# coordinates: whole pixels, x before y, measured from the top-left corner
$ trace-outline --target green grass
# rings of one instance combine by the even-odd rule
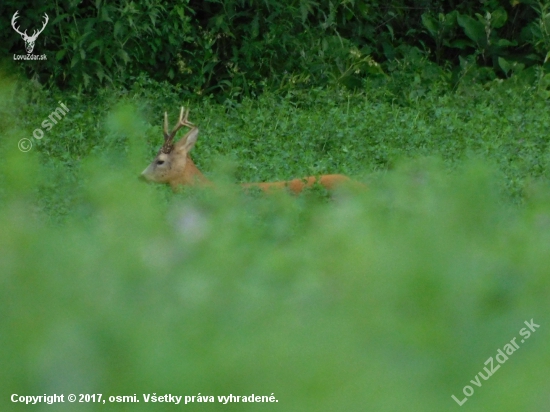
[[[507,196],[517,202],[523,201],[533,180],[548,180],[550,163],[547,134],[550,127],[547,102],[534,89],[510,83],[494,83],[488,91],[476,86],[443,95],[434,94],[400,105],[382,90],[374,87],[363,94],[315,89],[290,93],[284,96],[268,95],[229,106],[218,105],[207,100],[199,102],[179,101],[175,90],[156,84],[133,92],[132,96],[104,93],[92,102],[70,95],[53,95],[41,92],[31,96],[31,104],[24,104],[26,93],[18,92],[18,100],[5,111],[4,127],[13,138],[11,144],[23,137],[31,138],[35,146],[33,150],[49,168],[45,175],[54,177],[42,186],[41,201],[62,216],[76,205],[69,199],[82,181],[78,174],[82,160],[91,156],[104,156],[112,166],[124,164],[131,141],[140,156],[134,158],[132,173],[138,174],[152,159],[162,141],[161,127],[163,111],[168,111],[173,123],[181,105],[191,106],[191,119],[202,129],[192,156],[207,176],[221,175],[240,182],[284,180],[302,176],[331,173],[344,173],[367,182],[392,169],[403,160],[427,157],[441,158],[449,171],[473,156],[493,164],[502,176],[498,183]],[[65,102],[71,112],[40,140],[33,139],[32,132],[58,105],[58,101]],[[124,122],[109,113],[125,112]],[[10,118],[14,125],[7,127]]]
[[[530,90],[497,85],[486,91],[475,87],[444,96],[431,95],[413,105],[391,105],[379,89],[360,95],[318,90],[286,96],[267,96],[229,108],[206,102],[192,104],[192,118],[202,129],[193,156],[204,172],[221,183],[217,191],[190,190],[174,196],[167,188],[142,184],[136,178],[160,144],[162,110],[177,114],[177,94],[143,90],[125,98],[108,93],[99,101],[87,102],[76,97],[39,94],[32,105],[7,104],[10,87],[4,88],[0,174],[0,362],[1,410],[23,410],[8,400],[11,395],[102,393],[103,397],[149,393],[183,395],[275,395],[279,402],[267,405],[199,404],[176,406],[198,411],[217,410],[351,411],[376,410],[446,411],[458,408],[451,395],[463,399],[462,389],[485,365],[531,318],[542,327],[462,406],[475,411],[544,410],[548,403],[546,371],[550,360],[547,349],[550,242],[550,188],[548,184],[548,105]],[[244,195],[230,182],[276,180],[311,174],[343,172],[369,184],[367,192],[339,194],[331,201],[314,193],[297,198],[284,195],[268,197]],[[44,119],[62,98],[72,111],[28,153],[18,152],[17,140],[31,134],[37,119]],[[143,403],[135,404],[59,406],[63,410],[169,410],[174,405]]]

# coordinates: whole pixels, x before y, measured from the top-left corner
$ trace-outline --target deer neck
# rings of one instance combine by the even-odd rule
[[[181,174],[176,180],[170,183],[173,190],[176,190],[180,185],[189,186],[207,186],[212,185],[211,181],[197,168],[192,159],[188,153],[186,160],[185,168]]]

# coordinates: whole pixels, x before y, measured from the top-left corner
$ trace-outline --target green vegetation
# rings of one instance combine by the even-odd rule
[[[190,410],[365,411],[447,411],[460,409],[451,396],[463,401],[465,385],[475,390],[462,407],[475,411],[541,411],[548,407],[547,389],[550,268],[550,96],[548,10],[547,2],[439,2],[288,2],[265,1],[175,2],[170,9],[161,2],[46,3],[31,10],[12,0],[0,6],[8,35],[10,15],[19,7],[23,27],[48,12],[51,23],[35,47],[48,55],[48,61],[34,66],[4,62],[0,83],[0,397],[0,411],[33,409],[140,411],[186,408]],[[215,190],[191,187],[175,195],[168,187],[143,184],[137,178],[161,145],[163,111],[173,119],[182,105],[191,107],[190,120],[200,126],[199,141],[191,154],[198,167],[217,184]],[[367,184],[368,190],[327,193],[318,186],[299,196],[244,194],[235,182],[269,181],[340,172]],[[22,406],[9,400],[12,395],[56,394],[102,394],[106,405],[90,403]],[[490,378],[476,385],[476,375],[515,337],[519,348]],[[180,405],[144,403],[143,394],[214,397],[214,402]],[[218,396],[274,395],[279,402],[259,405],[219,404]],[[0,50],[23,54],[21,38],[14,36],[1,43]],[[42,124],[62,103],[69,109],[48,131]],[[140,403],[109,403],[109,396],[135,395]],[[519,332],[530,319],[540,326],[527,340]],[[17,148],[22,138],[33,147],[26,153]]]
[[[128,89],[144,75],[157,81],[169,81],[188,97],[215,96],[220,102],[256,96],[266,90],[291,90],[330,85],[344,86],[353,90],[362,89],[367,78],[388,76],[401,69],[395,62],[420,53],[453,75],[445,80],[449,87],[455,87],[464,72],[478,65],[482,79],[505,78],[515,75],[533,79],[533,68],[542,68],[545,73],[549,71],[548,53],[550,49],[550,3],[546,0],[483,1],[469,0],[458,3],[440,0],[340,1],[218,0],[214,1],[178,0],[168,4],[159,0],[140,2],[126,0],[85,2],[71,1],[44,2],[31,9],[22,0],[5,0],[0,7],[1,54],[22,54],[22,40],[10,28],[10,18],[16,10],[23,10],[18,23],[24,28],[35,27],[46,12],[53,18],[37,42],[37,54],[46,53],[50,58],[37,64],[17,65],[18,70],[48,86],[92,93],[103,87]]]

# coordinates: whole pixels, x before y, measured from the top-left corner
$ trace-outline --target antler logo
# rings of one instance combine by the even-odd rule
[[[44,13],[45,20],[42,27],[39,31],[35,30],[31,36],[26,35],[26,30],[22,33],[19,29],[15,24],[18,17],[18,11],[16,11],[12,18],[11,24],[14,30],[19,34],[20,34],[25,43],[25,47],[28,54],[32,54],[35,44],[37,38],[44,29],[48,23],[49,19],[48,14]]]

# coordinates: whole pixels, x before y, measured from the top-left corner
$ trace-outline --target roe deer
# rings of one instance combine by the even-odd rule
[[[164,143],[153,161],[141,174],[140,178],[147,181],[152,182],[169,184],[175,192],[180,185],[214,185],[198,169],[189,155],[190,151],[196,143],[199,130],[196,126],[188,120],[189,110],[185,111],[182,106],[178,122],[169,134],[168,117],[166,111],[164,118]],[[247,183],[240,184],[244,188],[258,187],[265,192],[269,192],[273,190],[288,188],[294,194],[300,193],[304,188],[313,186],[316,182],[330,190],[343,183],[347,182],[364,187],[361,183],[352,181],[349,177],[339,174],[331,174],[318,177],[311,176],[305,178],[286,181]],[[190,131],[185,136],[174,144],[175,134],[184,126],[189,127]]]

